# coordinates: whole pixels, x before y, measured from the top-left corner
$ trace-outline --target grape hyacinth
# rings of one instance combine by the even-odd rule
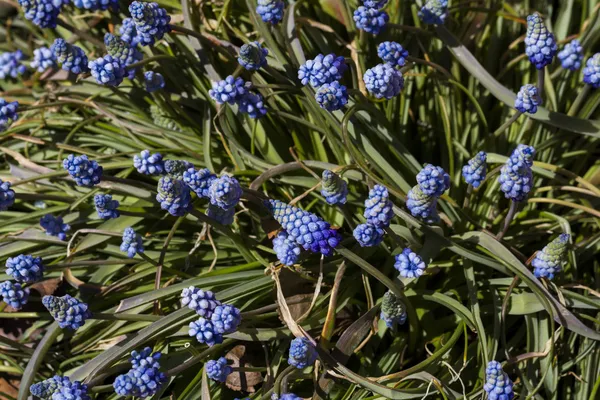
[[[11,207],[14,203],[15,199],[15,192],[11,188],[10,182],[6,182],[0,179],[0,211],[4,211]]]
[[[382,227],[380,228],[388,227],[394,214],[393,211],[393,205],[389,198],[389,193],[387,188],[381,185],[375,185],[369,192],[368,198],[365,201],[365,207],[364,216],[367,220],[367,222],[377,227]]]
[[[61,68],[75,74],[81,74],[89,71],[88,64],[88,59],[83,50],[79,47],[71,44],[60,38],[56,39],[51,47],[51,50],[56,58],[57,62],[61,65]]]
[[[448,15],[448,0],[427,0],[423,6],[418,12],[418,16],[421,21],[426,24],[430,24],[443,25]]]
[[[267,109],[265,105],[263,96],[259,93],[253,93],[248,91],[238,99],[238,105],[240,113],[248,114],[249,117],[255,119],[261,118],[263,116],[267,114]]]
[[[293,240],[306,250],[314,253],[318,252],[326,256],[333,255],[333,249],[341,242],[341,237],[337,230],[331,228],[330,224],[314,214],[289,205],[278,200],[269,200],[264,203],[275,219],[287,233],[289,239]]]
[[[143,54],[124,40],[110,33],[106,33],[104,37],[104,41],[108,54],[122,63],[124,67],[128,66],[139,61],[143,58]],[[127,68],[125,71],[126,76],[129,80],[134,79],[137,69],[138,68]]]
[[[434,166],[430,164],[426,164],[424,168],[418,173],[416,178],[422,192],[427,195],[437,197],[441,196],[444,192],[450,188],[450,177],[440,166]]]
[[[105,56],[89,62],[88,65],[92,75],[96,80],[96,82],[102,85],[117,86],[123,81],[126,71],[124,63],[109,54],[105,55]]]
[[[373,225],[369,223],[364,223],[366,224],[361,224],[356,227],[353,232],[353,235],[358,242],[362,247],[370,247],[378,245],[382,242],[385,231],[381,228],[377,226]]]
[[[490,361],[486,369],[486,382],[484,386],[484,391],[487,392],[489,400],[510,400],[514,399],[513,384],[511,380],[503,370],[501,365],[496,361]]]
[[[9,281],[5,281],[0,284],[0,294],[4,302],[16,310],[20,309],[27,303],[30,291],[29,288],[22,288],[21,284]]]
[[[0,79],[6,79],[11,78],[15,79],[26,72],[26,67],[20,62],[23,58],[23,54],[21,50],[18,50],[14,52],[5,52],[0,55]]]
[[[222,335],[215,331],[213,324],[210,320],[200,317],[197,321],[193,321],[189,323],[189,336],[195,337],[198,342],[206,344],[210,347],[214,346],[213,345],[222,343],[223,339]]]
[[[216,206],[210,203],[206,211],[206,215],[210,218],[214,220],[223,225],[230,225],[234,222],[235,212],[235,208],[226,209]]]
[[[188,169],[193,168],[193,164],[191,162],[184,160],[164,160],[164,170],[167,175],[174,179],[181,180],[183,179],[183,175]]]
[[[135,155],[133,159],[133,165],[139,173],[146,175],[161,175],[164,171],[164,165],[162,155],[158,153],[151,154],[149,150],[143,150],[139,155]]]
[[[86,320],[92,317],[92,315],[87,304],[80,301],[67,294],[61,297],[47,295],[43,297],[42,302],[44,305],[61,328],[65,329],[66,328],[75,330],[84,325]]]
[[[515,109],[522,113],[536,114],[538,106],[542,104],[542,99],[536,86],[531,84],[523,85],[517,94],[515,101]]]
[[[210,360],[206,363],[205,368],[207,373],[207,377],[218,382],[225,382],[227,378],[233,371],[232,367],[228,365],[227,358],[221,357],[217,360]]]
[[[285,5],[284,1],[280,0],[258,0],[257,5],[256,12],[261,18],[263,22],[269,23],[274,25],[279,23],[283,18],[283,16]]]
[[[227,103],[233,105],[251,88],[251,82],[246,82],[241,78],[236,78],[231,75],[224,80],[212,83],[212,89],[209,90],[209,94],[213,100],[219,104],[223,104]]]
[[[141,36],[137,34],[137,30],[135,22],[132,18],[125,18],[122,23],[119,29],[120,38],[127,43],[133,48],[137,46],[142,40]]]
[[[327,55],[319,54],[314,58],[316,59],[308,60],[298,69],[298,78],[304,86],[305,85],[309,84],[314,88],[318,88],[324,84],[333,82],[341,79],[348,67],[345,62],[344,57],[331,53]]]
[[[387,64],[379,64],[374,67],[367,70],[364,75],[363,78],[367,91],[376,98],[379,99],[384,98],[389,100],[398,95],[404,86],[404,79],[400,71]]]
[[[132,19],[135,24],[137,36],[138,36],[142,45],[153,45],[158,40],[162,39],[165,33],[169,33],[171,29],[169,25],[171,18],[164,9],[154,2],[146,2],[134,1],[129,6],[129,11]]]
[[[303,369],[313,364],[316,360],[317,356],[317,352],[313,344],[305,337],[295,338],[291,343],[289,351],[288,363],[293,366],[299,369]]]
[[[17,101],[7,102],[4,98],[0,98],[0,132],[3,132],[11,124],[18,119],[17,108],[18,110],[19,104]],[[0,179],[0,183],[2,182]]]
[[[222,176],[213,180],[209,188],[208,192],[211,204],[226,210],[233,208],[238,204],[243,192],[239,182],[234,177],[227,175]]]
[[[152,353],[151,347],[146,347],[139,353],[135,350],[131,352],[130,361],[133,367],[126,373],[117,377],[113,384],[116,393],[122,396],[131,396],[143,398],[153,396],[167,380],[166,374],[160,371],[160,364],[158,361],[161,356],[160,352]]]
[[[30,64],[31,68],[35,69],[39,72],[43,72],[49,68],[53,68],[57,66],[56,57],[49,47],[41,47],[34,50],[34,59]]]
[[[388,0],[362,0],[362,3],[365,7],[370,8],[380,9],[386,6],[388,2]]]
[[[61,386],[69,384],[69,378],[56,375],[55,376],[37,383],[31,385],[29,389],[32,395],[39,398],[43,400],[51,400],[52,394],[57,391]]]
[[[183,173],[182,180],[191,190],[195,192],[198,197],[203,198],[209,198],[209,189],[213,181],[217,179],[216,175],[212,173],[209,169],[205,168],[198,170],[192,167]]]
[[[59,3],[56,7],[54,0],[17,0],[23,11],[24,15],[26,19],[32,21],[33,23],[41,28],[55,28],[57,23],[58,16],[60,12],[61,4]]]
[[[280,231],[277,235],[273,240],[273,249],[275,252],[279,261],[284,265],[289,266],[296,264],[299,258],[301,251],[300,246],[287,236],[289,235],[284,231]]]
[[[62,383],[52,395],[51,400],[90,400],[90,396],[88,394],[88,386],[78,381],[71,382],[67,377],[67,380]]]
[[[437,201],[437,197],[424,194],[419,185],[416,185],[408,192],[407,197],[406,206],[413,216],[422,220],[427,223],[437,223],[440,219],[436,209]]]
[[[315,94],[315,98],[320,107],[328,111],[334,111],[339,110],[347,104],[348,100],[348,96],[346,87],[337,81],[334,81],[330,83],[326,83],[319,87]]]
[[[552,280],[556,274],[560,272],[566,262],[567,251],[570,237],[570,235],[563,233],[538,252],[532,262],[532,266],[534,267],[534,275],[538,278],[545,278]]]
[[[202,317],[206,318],[210,318],[217,306],[221,305],[220,301],[216,300],[214,293],[211,291],[199,289],[193,286],[183,289],[181,293],[181,303],[183,307],[187,307],[195,312]]]
[[[533,147],[519,144],[505,164],[502,168],[498,180],[505,195],[505,197],[515,202],[519,202],[525,199],[532,188],[532,181],[533,177],[531,168],[535,154],[535,150]]]
[[[403,67],[406,63],[406,59],[409,55],[408,51],[403,48],[399,43],[391,41],[386,41],[379,44],[377,50],[378,57],[383,61],[393,67]]]
[[[127,253],[129,258],[133,258],[136,254],[144,252],[142,237],[136,233],[134,229],[130,227],[124,229],[122,239],[122,243],[120,246],[120,250]]]
[[[357,29],[370,33],[377,36],[385,27],[389,20],[389,15],[385,11],[378,9],[361,6],[354,11],[353,18]]]
[[[469,160],[467,164],[463,166],[462,170],[462,174],[466,182],[476,188],[478,188],[483,180],[486,178],[487,170],[487,155],[484,151],[480,151],[479,153]]]
[[[44,267],[41,258],[30,255],[21,254],[15,257],[11,257],[7,258],[5,266],[6,266],[6,273],[18,282],[25,283],[31,283],[40,280],[43,276]]]
[[[99,10],[106,10],[110,8],[114,11],[117,11],[119,7],[119,3],[118,0],[72,0],[75,7],[92,11]]]
[[[70,225],[64,223],[62,217],[56,217],[51,214],[45,214],[40,220],[40,225],[45,231],[46,235],[51,236],[55,236],[61,240],[66,240],[66,233],[71,229]]]
[[[165,84],[164,77],[160,73],[156,73],[153,71],[148,71],[144,73],[144,82],[146,90],[150,93],[164,88]]]
[[[329,170],[324,170],[322,174],[321,193],[325,198],[328,204],[332,205],[341,204],[345,204],[347,200],[348,191],[347,182],[344,180],[337,174]]]
[[[240,310],[233,306],[228,304],[219,305],[215,308],[211,317],[211,321],[213,328],[214,332],[222,335],[232,333],[236,331],[238,326],[241,322]]]
[[[548,31],[539,13],[537,12],[527,17],[527,31],[525,39],[526,53],[531,63],[539,70],[550,64],[557,52],[558,48],[554,35]]]
[[[381,308],[380,317],[385,323],[388,328],[392,328],[395,324],[402,325],[404,324],[407,318],[406,307],[402,301],[391,291],[387,291],[383,297]]]
[[[580,43],[578,39],[573,39],[571,42],[566,44],[560,52],[558,52],[557,57],[560,60],[562,68],[574,71],[578,70],[582,64],[584,55],[583,48]]]
[[[268,54],[268,50],[262,47],[258,41],[254,41],[243,45],[240,49],[238,59],[238,63],[245,69],[250,71],[254,71],[259,69],[267,64],[266,58]]]
[[[77,156],[71,154],[63,160],[63,167],[76,182],[77,186],[92,187],[100,182],[102,177],[103,169],[96,161],[89,161],[87,155]]]
[[[600,87],[600,53],[596,53],[586,61],[586,66],[583,70],[583,81],[587,84],[596,89]]]
[[[293,393],[285,393],[287,394],[282,394],[282,395],[275,398],[274,395],[272,396],[271,400],[302,400],[302,398],[298,396]]]
[[[160,204],[161,209],[168,211],[172,216],[183,216],[191,210],[192,206],[192,200],[189,187],[179,180],[166,176],[162,176],[158,183],[156,199]]]
[[[94,198],[94,204],[99,217],[106,220],[114,218],[118,218],[120,214],[118,210],[119,204],[118,200],[113,200],[111,194],[96,194]]]
[[[424,272],[427,267],[425,263],[420,256],[413,252],[412,252],[410,248],[405,248],[401,253],[395,256],[396,263],[395,261],[394,267],[399,271],[401,277],[408,278],[417,278],[421,276]]]

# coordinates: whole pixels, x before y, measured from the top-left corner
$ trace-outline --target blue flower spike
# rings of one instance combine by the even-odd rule
[[[161,367],[159,361],[162,354],[159,352],[152,353],[151,347],[146,347],[141,352],[131,351],[130,361],[133,367],[125,374],[120,375],[114,380],[113,387],[116,393],[121,396],[132,396],[140,398],[145,398],[150,397],[157,393],[158,391],[167,380],[166,374],[160,371]]]
[[[15,79],[22,75],[26,72],[26,67],[22,64],[23,54],[21,50],[18,50],[14,52],[5,52],[0,55],[0,79],[4,80],[10,78]]]
[[[401,253],[395,256],[396,263],[395,261],[394,267],[399,271],[401,277],[406,278],[417,278],[421,276],[424,272],[427,266],[420,256],[415,253],[409,248],[405,248]]]
[[[583,81],[587,84],[596,89],[600,88],[600,53],[596,53],[586,61],[586,66],[583,71]]]
[[[393,67],[403,67],[406,63],[406,59],[409,55],[408,51],[403,48],[399,43],[391,41],[386,41],[379,44],[377,50],[378,57],[383,61]]]
[[[192,209],[192,201],[190,189],[184,182],[169,176],[162,176],[158,182],[156,200],[160,203],[161,209],[165,210],[174,216],[184,216]]]
[[[418,173],[416,178],[420,188],[423,193],[430,196],[440,197],[444,192],[450,188],[450,176],[441,167],[428,164],[426,164],[424,168]]]
[[[416,185],[408,192],[407,197],[406,206],[413,216],[429,224],[434,224],[440,221],[440,217],[437,213],[436,207],[437,203],[437,197],[425,194],[419,185]]]
[[[195,321],[190,322],[189,327],[188,333],[190,337],[195,337],[198,342],[208,345],[210,347],[223,342],[223,336],[216,331],[215,330],[213,324],[210,319],[202,317]]]
[[[380,317],[385,323],[388,328],[392,328],[396,325],[403,325],[406,321],[407,318],[406,307],[402,301],[391,291],[387,291],[383,297],[381,308]]]
[[[294,240],[289,238],[289,235],[284,231],[280,231],[277,235],[273,240],[273,249],[275,252],[279,261],[286,266],[291,266],[297,263],[301,253],[301,248]]]
[[[63,160],[63,167],[75,181],[78,186],[88,187],[92,187],[100,183],[103,171],[103,168],[95,161],[90,161],[86,155],[78,156],[72,154]]]
[[[462,170],[462,174],[465,180],[468,184],[473,186],[474,188],[478,188],[483,180],[485,180],[487,173],[487,155],[484,151],[480,151],[479,153],[469,160],[467,164],[463,166]]]
[[[90,396],[88,394],[88,386],[78,381],[71,382],[67,377],[66,379],[52,395],[51,400],[90,400]]]
[[[385,7],[387,5],[388,1],[389,0],[362,0],[362,3],[365,7],[370,8],[380,9]]]
[[[222,175],[222,176],[212,181],[211,185],[209,188],[209,192],[210,203],[225,210],[228,210],[236,206],[239,202],[243,191],[238,181],[234,177],[227,175]]]
[[[523,85],[517,94],[515,101],[515,107],[519,112],[524,113],[534,114],[537,112],[538,106],[542,104],[542,99],[538,89],[535,85],[527,84]]]
[[[208,217],[214,220],[223,225],[229,225],[233,224],[235,217],[235,208],[224,209],[218,206],[211,204],[210,203],[205,213]]]
[[[88,64],[88,59],[83,50],[79,47],[66,42],[63,38],[59,38],[54,41],[51,49],[57,61],[61,66],[61,68],[74,74],[81,74],[89,71]]]
[[[124,230],[122,238],[122,243],[120,246],[120,250],[127,253],[129,258],[134,258],[136,254],[144,252],[142,237],[136,233],[134,229],[129,227]]]
[[[214,331],[221,335],[232,333],[236,331],[238,327],[241,322],[242,316],[241,318],[240,310],[233,306],[228,304],[223,304],[217,306],[214,310],[211,316],[211,322],[213,326]]]
[[[348,192],[347,182],[338,175],[330,170],[324,170],[322,174],[321,192],[328,204],[333,205],[341,204],[342,205],[346,203]]]
[[[0,211],[5,211],[13,205],[15,200],[15,192],[11,188],[10,182],[5,182],[0,179]]]
[[[126,67],[141,60],[143,58],[143,54],[125,40],[110,33],[106,33],[104,37],[104,43],[109,55],[118,60]],[[138,68],[126,68],[125,75],[129,80],[134,79],[136,72]]]
[[[385,233],[384,229],[369,223],[360,224],[353,230],[353,235],[361,247],[372,247],[377,245],[381,243],[383,239]]]
[[[144,82],[146,90],[150,93],[157,91],[164,88],[165,84],[164,77],[159,73],[152,71],[148,71],[144,73]]]
[[[262,117],[267,114],[267,109],[265,105],[263,96],[259,93],[255,93],[248,91],[243,95],[239,98],[237,102],[239,111],[244,114],[247,114],[250,118],[257,119]]]
[[[216,300],[214,293],[211,291],[199,289],[191,285],[189,288],[184,288],[181,293],[181,305],[193,310],[202,317],[206,318],[210,318],[217,306],[221,305],[220,301]]]
[[[209,94],[216,103],[221,104],[227,103],[233,105],[251,88],[251,82],[246,82],[241,78],[236,78],[230,75],[224,80],[212,83],[212,89],[209,90]]]
[[[367,222],[377,227],[383,228],[388,227],[394,214],[393,211],[393,205],[389,197],[389,193],[387,188],[381,185],[376,185],[369,191],[369,195],[365,202],[365,207],[364,216],[367,220]]]
[[[25,18],[41,28],[55,28],[57,24],[58,16],[61,10],[62,3],[60,1],[57,7],[53,0],[17,0],[23,11]]]
[[[99,217],[106,220],[116,218],[118,218],[120,214],[118,210],[119,204],[118,200],[114,200],[110,194],[97,194],[94,198],[94,205]]]
[[[66,240],[66,232],[70,231],[71,227],[63,222],[63,218],[59,216],[57,218],[51,214],[45,214],[40,220],[40,225],[48,236],[56,236],[59,240]]]
[[[418,16],[423,23],[431,25],[433,24],[438,25],[443,25],[448,16],[448,0],[427,0],[423,6],[418,12]]]
[[[206,363],[205,367],[207,374],[208,378],[218,382],[225,382],[228,376],[233,372],[233,367],[229,366],[226,358],[221,357],[217,360],[210,360]]]
[[[31,385],[29,389],[31,394],[43,400],[51,400],[53,393],[57,391],[61,387],[68,384],[70,382],[68,378],[55,375],[55,376],[37,383]]]
[[[486,375],[484,387],[484,391],[487,392],[489,400],[512,400],[514,397],[513,384],[511,380],[503,370],[499,362],[495,361],[490,361],[486,369]]]
[[[584,55],[583,48],[580,43],[578,39],[573,39],[571,42],[566,44],[560,52],[558,52],[557,57],[560,60],[562,68],[573,71],[580,69],[582,65]]]
[[[570,235],[563,233],[538,252],[532,262],[532,266],[534,267],[534,275],[538,278],[545,278],[552,280],[556,274],[561,271],[566,263],[567,252],[570,238]]]
[[[7,258],[5,266],[6,266],[6,273],[19,283],[32,283],[42,279],[44,268],[41,258],[30,255],[21,254],[15,257],[11,257]]]
[[[531,63],[539,70],[550,64],[557,52],[558,48],[554,35],[547,29],[539,13],[537,12],[527,17],[527,30],[525,39],[526,53]]]
[[[209,189],[212,183],[217,177],[210,170],[206,168],[198,170],[192,167],[183,173],[182,177],[183,181],[198,197],[203,198],[209,198]]]
[[[532,183],[533,177],[531,168],[533,164],[533,159],[535,155],[535,149],[531,146],[519,144],[502,168],[498,181],[501,185],[501,189],[504,193],[506,198],[516,202],[520,202],[526,199],[532,188]]]
[[[347,88],[336,81],[330,83],[326,83],[319,87],[315,94],[315,98],[320,107],[328,111],[334,111],[342,109],[347,104],[348,100]]]
[[[158,153],[151,154],[149,150],[143,150],[139,155],[135,155],[133,159],[133,165],[139,173],[146,175],[161,175],[164,171],[164,165],[162,155]]]
[[[67,295],[60,297],[48,295],[43,297],[42,302],[59,325],[63,329],[67,328],[72,330],[76,330],[85,324],[86,320],[92,317],[92,315],[87,304],[82,302],[77,299]]]
[[[238,59],[238,63],[244,68],[249,71],[255,71],[259,69],[267,64],[266,58],[268,54],[268,50],[262,47],[260,43],[255,41],[243,45],[240,49]]]
[[[258,0],[257,5],[256,11],[263,21],[274,25],[278,24],[283,18],[283,16],[285,5],[284,1],[280,0]]]
[[[167,14],[166,10],[160,7],[157,3],[151,2],[146,2],[134,1],[129,6],[129,11],[136,28],[136,32],[142,45],[152,45],[157,41],[162,39],[165,33],[169,33],[171,29],[169,24],[171,17]]]
[[[370,33],[377,36],[386,26],[389,20],[389,15],[384,10],[373,8],[368,8],[364,6],[360,6],[354,11],[353,18],[357,29]]]
[[[304,86],[310,84],[313,88],[317,89],[325,84],[340,80],[348,68],[343,57],[332,53],[327,55],[320,54],[314,59],[306,61],[298,70],[298,78]]]
[[[20,283],[14,283],[10,281],[5,281],[0,284],[0,294],[4,302],[13,308],[17,310],[21,309],[28,301],[30,291],[29,288],[23,288]]]
[[[30,64],[31,68],[35,69],[40,73],[50,68],[55,68],[57,65],[56,61],[56,57],[49,47],[41,47],[34,50],[34,59]]]
[[[118,86],[123,80],[126,73],[125,64],[120,60],[108,54],[105,56],[89,62],[88,65],[92,75],[98,84],[109,86]]]
[[[303,337],[293,339],[290,346],[288,359],[288,363],[298,369],[303,369],[311,365],[316,361],[317,357],[317,352],[315,347],[307,338]]]
[[[404,87],[404,79],[400,71],[386,63],[384,64],[379,64],[365,72],[363,79],[366,88],[369,93],[377,99],[381,99],[384,98],[388,100],[398,95]]]
[[[93,11],[99,10],[103,11],[108,9],[112,9],[112,11],[116,11],[119,9],[119,5],[118,0],[72,0],[75,7],[82,9]]]

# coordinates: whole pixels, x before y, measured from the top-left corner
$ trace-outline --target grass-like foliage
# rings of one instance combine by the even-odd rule
[[[162,0],[157,3],[93,0],[6,0],[0,8],[0,398],[24,400],[33,395],[42,399],[115,399],[122,396],[159,399],[483,399],[600,399],[600,170],[599,155],[600,53],[600,2],[596,0],[531,1],[383,0]]]

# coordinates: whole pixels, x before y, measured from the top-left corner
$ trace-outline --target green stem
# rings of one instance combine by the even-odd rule
[[[493,133],[492,137],[497,137],[501,135],[509,126],[517,120],[522,113],[520,111],[516,111],[511,117],[509,120],[508,120],[502,125]]]
[[[591,89],[591,86],[586,84],[582,90],[581,90],[573,103],[570,108],[567,114],[569,116],[575,116],[578,112],[581,107],[581,106],[588,96]]]
[[[162,317],[155,315],[133,314],[117,313],[113,314],[105,313],[92,313],[92,319],[101,320],[131,321],[135,321],[154,322],[160,319]]]
[[[473,186],[469,184],[466,192],[463,204],[463,211],[466,211],[469,207],[471,194],[473,190]]]
[[[500,242],[508,230],[510,224],[512,221],[516,213],[518,206],[519,203],[515,202],[516,201],[511,201],[511,205],[510,206],[509,211],[505,219],[504,225],[503,229],[499,232],[496,238]]]
[[[149,63],[152,62],[165,59],[176,60],[176,58],[165,54],[161,54],[163,55],[158,55],[142,59],[142,60],[135,63],[130,64],[126,66],[126,69],[134,69]]]
[[[543,104],[543,96],[545,81],[545,71],[546,67],[542,68],[543,69],[538,70],[537,79],[537,87],[539,96]]]

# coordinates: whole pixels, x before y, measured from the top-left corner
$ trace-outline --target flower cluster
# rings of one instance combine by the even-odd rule
[[[40,225],[48,236],[55,236],[61,240],[66,240],[66,233],[71,229],[70,225],[64,223],[61,216],[56,217],[51,214],[45,214],[40,220]]]
[[[122,242],[120,246],[120,250],[127,253],[128,257],[131,258],[135,257],[136,254],[145,252],[144,250],[141,236],[135,232],[133,228],[129,227],[124,230],[122,238]]]
[[[15,199],[15,192],[11,188],[10,182],[5,182],[0,179],[0,211],[4,211],[11,207],[14,203]]]
[[[242,194],[242,189],[238,181],[234,177],[227,175],[222,175],[222,176],[213,180],[208,190],[209,199],[211,204],[226,210],[233,208],[238,204]]]
[[[43,305],[44,305],[61,328],[67,328],[75,330],[84,325],[86,319],[92,318],[92,315],[87,304],[80,301],[67,294],[61,297],[49,295],[44,296],[42,300]]]
[[[43,400],[51,400],[52,394],[69,381],[68,378],[55,375],[55,376],[40,382],[31,385],[29,389],[32,395],[39,398]]]
[[[168,211],[172,216],[184,216],[192,207],[192,200],[189,187],[181,181],[168,176],[162,176],[158,182],[156,200],[160,203],[161,209]]]
[[[278,200],[268,200],[264,203],[275,219],[282,227],[287,234],[289,239],[294,241],[308,251],[316,253],[318,252],[326,256],[333,255],[333,249],[341,242],[341,237],[337,230],[331,228],[330,224],[316,215],[298,208],[289,205]]]
[[[153,45],[158,40],[162,39],[163,35],[171,30],[169,23],[171,18],[167,13],[165,9],[161,8],[157,3],[152,2],[148,3],[146,2],[134,1],[129,6],[129,10],[131,18],[135,25],[136,35],[142,45]]]
[[[469,160],[467,164],[463,166],[462,170],[462,174],[466,182],[476,188],[480,186],[481,182],[486,178],[487,170],[487,152],[481,151],[470,160]]]
[[[223,342],[223,335],[229,334],[235,332],[241,322],[241,317],[240,310],[233,306],[228,304],[219,304],[214,309],[210,317],[201,317],[196,321],[192,321],[189,325],[189,335],[196,338],[198,342],[207,344],[209,347]]]
[[[237,104],[241,112],[247,114],[252,118],[259,118],[265,115],[267,111],[262,95],[258,93],[251,92],[252,86],[251,82],[246,82],[241,78],[235,78],[230,75],[224,80],[213,82],[212,87],[209,91],[209,96],[219,104],[223,104],[227,103],[231,105]]]
[[[443,25],[448,15],[448,0],[427,0],[423,6],[418,12],[418,16],[422,22],[426,24],[430,24]]]
[[[333,205],[339,204],[342,205],[346,203],[347,199],[348,191],[347,182],[344,180],[337,174],[329,170],[324,170],[322,174],[321,193],[325,198],[328,204]]]
[[[527,30],[525,39],[526,53],[531,63],[534,64],[537,69],[541,69],[550,64],[557,52],[558,48],[554,35],[547,29],[539,13],[537,12],[527,17]]]
[[[369,69],[364,73],[363,78],[367,91],[373,96],[378,99],[384,98],[389,100],[398,95],[404,86],[404,79],[401,72],[390,65],[386,63],[384,64],[379,64],[374,67]]]
[[[550,280],[553,280],[555,274],[560,272],[566,262],[566,258],[570,235],[563,233],[538,252],[532,262],[532,266],[534,267],[534,273],[536,277],[540,278],[544,277]]]
[[[39,280],[42,278],[44,269],[41,258],[30,255],[21,254],[15,257],[11,257],[7,258],[5,266],[6,266],[6,273],[18,282],[27,283],[31,283]]]
[[[515,202],[519,202],[523,201],[531,190],[533,177],[531,168],[535,154],[535,149],[530,146],[519,144],[502,168],[498,180],[505,195],[505,197]]]
[[[542,100],[538,89],[535,85],[527,84],[523,85],[517,94],[515,101],[515,109],[522,113],[536,114],[538,106],[542,104]]]
[[[116,394],[123,396],[131,396],[143,398],[153,396],[167,380],[166,373],[159,371],[161,367],[159,361],[161,354],[160,352],[152,353],[152,348],[146,347],[140,352],[132,351],[130,359],[132,367],[126,374],[119,375],[114,381],[113,386]]]
[[[118,86],[124,79],[126,72],[124,63],[117,58],[115,58],[109,54],[95,60],[90,61],[87,65],[98,84],[112,86]]]
[[[118,0],[72,0],[75,7],[92,11],[97,10],[106,10],[110,8],[115,11],[118,10],[119,6]]]
[[[326,83],[319,87],[315,95],[315,98],[320,107],[328,111],[335,111],[341,109],[347,104],[348,100],[347,88],[339,83],[337,80],[331,83]]]
[[[30,291],[29,288],[23,288],[20,283],[14,283],[10,281],[5,281],[0,284],[0,294],[4,302],[13,308],[18,310],[27,303]]]
[[[586,61],[586,66],[583,71],[583,82],[591,86],[596,89],[600,87],[600,53],[596,53]]]
[[[90,161],[86,155],[78,156],[72,154],[63,160],[63,167],[76,182],[77,186],[92,187],[100,182],[103,172],[103,168],[95,161]]]
[[[573,39],[571,42],[566,44],[560,52],[558,52],[557,57],[560,60],[562,68],[567,69],[573,71],[577,70],[581,67],[583,60],[584,55],[583,52],[583,48],[580,43],[578,39]]]
[[[79,47],[71,44],[60,38],[56,39],[51,47],[51,50],[59,64],[61,65],[62,69],[70,72],[74,74],[81,74],[89,71],[88,64],[88,59],[83,50]]]
[[[431,196],[440,197],[444,192],[450,188],[450,176],[441,167],[428,164],[426,164],[424,168],[418,173],[416,178],[421,191],[425,194]]]
[[[365,224],[360,224],[353,230],[353,235],[359,244],[363,247],[370,247],[375,246],[381,243],[383,239],[385,232],[381,227],[373,225],[369,223],[363,223]]]
[[[159,73],[152,71],[148,71],[144,73],[144,82],[146,90],[150,93],[164,88],[165,84],[164,77]]]
[[[20,62],[23,58],[23,54],[21,50],[18,50],[14,52],[5,52],[0,55],[0,79],[16,78],[26,72],[26,67]]]
[[[393,292],[389,291],[384,294],[382,302],[381,309],[380,317],[385,323],[388,328],[392,328],[396,324],[400,325],[404,324],[407,318],[406,307],[402,301],[393,293]]]
[[[415,253],[409,248],[405,248],[401,253],[395,256],[395,262],[394,266],[399,272],[401,277],[408,278],[417,278],[421,276],[424,272],[427,266],[420,256]]]
[[[353,14],[353,19],[355,22],[357,29],[376,35],[380,33],[385,27],[389,19],[389,15],[382,9],[387,4],[387,0],[363,0],[363,5],[358,7]]]
[[[435,196],[431,196],[424,193],[419,185],[416,185],[408,192],[407,197],[406,206],[413,216],[420,219],[429,224],[435,223],[439,222],[440,219],[436,209],[437,202],[438,198]]]
[[[97,194],[94,198],[94,205],[99,217],[102,219],[107,219],[118,218],[120,214],[118,210],[119,204],[118,200],[113,200],[111,195],[107,194]]]
[[[409,55],[408,51],[403,48],[399,43],[391,41],[386,41],[379,44],[377,50],[378,57],[383,61],[393,67],[401,67],[405,65],[406,59]]]
[[[301,251],[300,247],[293,239],[289,238],[287,233],[281,230],[273,240],[273,249],[276,254],[278,259],[283,265],[290,266],[294,265],[298,261]]]
[[[56,2],[52,0],[17,0],[23,10],[25,18],[31,21],[36,25],[42,28],[56,28],[57,20],[63,2]]]
[[[125,18],[122,23],[119,29],[120,38],[127,43],[134,49],[141,41],[141,36],[137,34],[137,30],[135,22],[132,18]]]
[[[258,0],[256,11],[263,21],[274,25],[280,22],[283,18],[283,16],[285,5],[284,1],[280,0]]]
[[[224,209],[220,207],[216,206],[210,203],[205,214],[210,218],[223,225],[229,225],[233,224],[235,215],[235,208]]]
[[[487,392],[489,400],[510,400],[514,399],[513,384],[511,380],[503,370],[501,365],[496,361],[490,361],[486,369],[486,382],[484,385],[484,391]]]
[[[255,71],[267,64],[266,56],[267,58],[268,52],[267,48],[263,48],[259,42],[255,41],[243,45],[240,49],[238,58],[238,62],[241,66],[247,70],[251,71]]]
[[[212,183],[216,179],[216,175],[212,173],[209,169],[205,168],[198,170],[192,167],[187,170],[183,174],[182,178],[184,183],[200,198],[210,198],[209,189]]]
[[[149,150],[143,150],[139,155],[135,155],[133,159],[133,165],[139,173],[146,175],[161,175],[164,171],[164,165],[162,155],[158,153],[151,154]]]
[[[0,132],[4,131],[10,125],[18,119],[17,111],[19,104],[17,101],[12,102],[8,102],[4,99],[0,97]]]
[[[212,379],[218,382],[225,382],[227,378],[233,371],[232,367],[228,365],[227,358],[221,357],[217,360],[210,360],[206,363],[205,368],[206,369],[208,378]]]
[[[29,389],[32,395],[43,400],[90,400],[90,396],[88,394],[88,386],[78,381],[71,382],[69,378],[56,375],[55,376],[38,383],[31,385]]]
[[[216,300],[214,293],[211,291],[199,289],[191,285],[189,288],[184,288],[181,293],[181,302],[182,306],[187,307],[193,310],[202,317],[210,319],[216,307],[222,304],[220,301]]]
[[[104,37],[104,41],[108,54],[120,62],[123,66],[123,68],[128,67],[129,65],[140,61],[143,57],[142,53],[126,41],[110,33],[106,33]],[[126,76],[129,80],[134,79],[137,69],[138,68],[127,68],[125,71]]]
[[[353,235],[358,242],[363,247],[369,247],[378,245],[383,239],[385,232],[383,228],[388,227],[393,216],[393,205],[389,198],[389,193],[387,188],[381,185],[376,185],[369,191],[369,195],[365,202],[365,207],[364,216],[368,222],[358,225],[354,230]]]
[[[306,61],[298,70],[298,78],[303,85],[310,85],[317,90],[315,98],[320,107],[329,111],[333,111],[341,109],[348,101],[347,88],[338,82],[348,68],[343,57],[337,56],[333,53],[328,55],[320,54],[314,59]]]
[[[295,338],[291,343],[289,351],[288,363],[293,366],[299,369],[303,369],[312,364],[316,361],[317,356],[317,352],[315,347],[307,338],[303,337],[299,338]]]
[[[34,50],[34,59],[30,64],[31,68],[37,69],[38,72],[43,72],[47,69],[56,67],[56,57],[49,47],[41,47]]]

